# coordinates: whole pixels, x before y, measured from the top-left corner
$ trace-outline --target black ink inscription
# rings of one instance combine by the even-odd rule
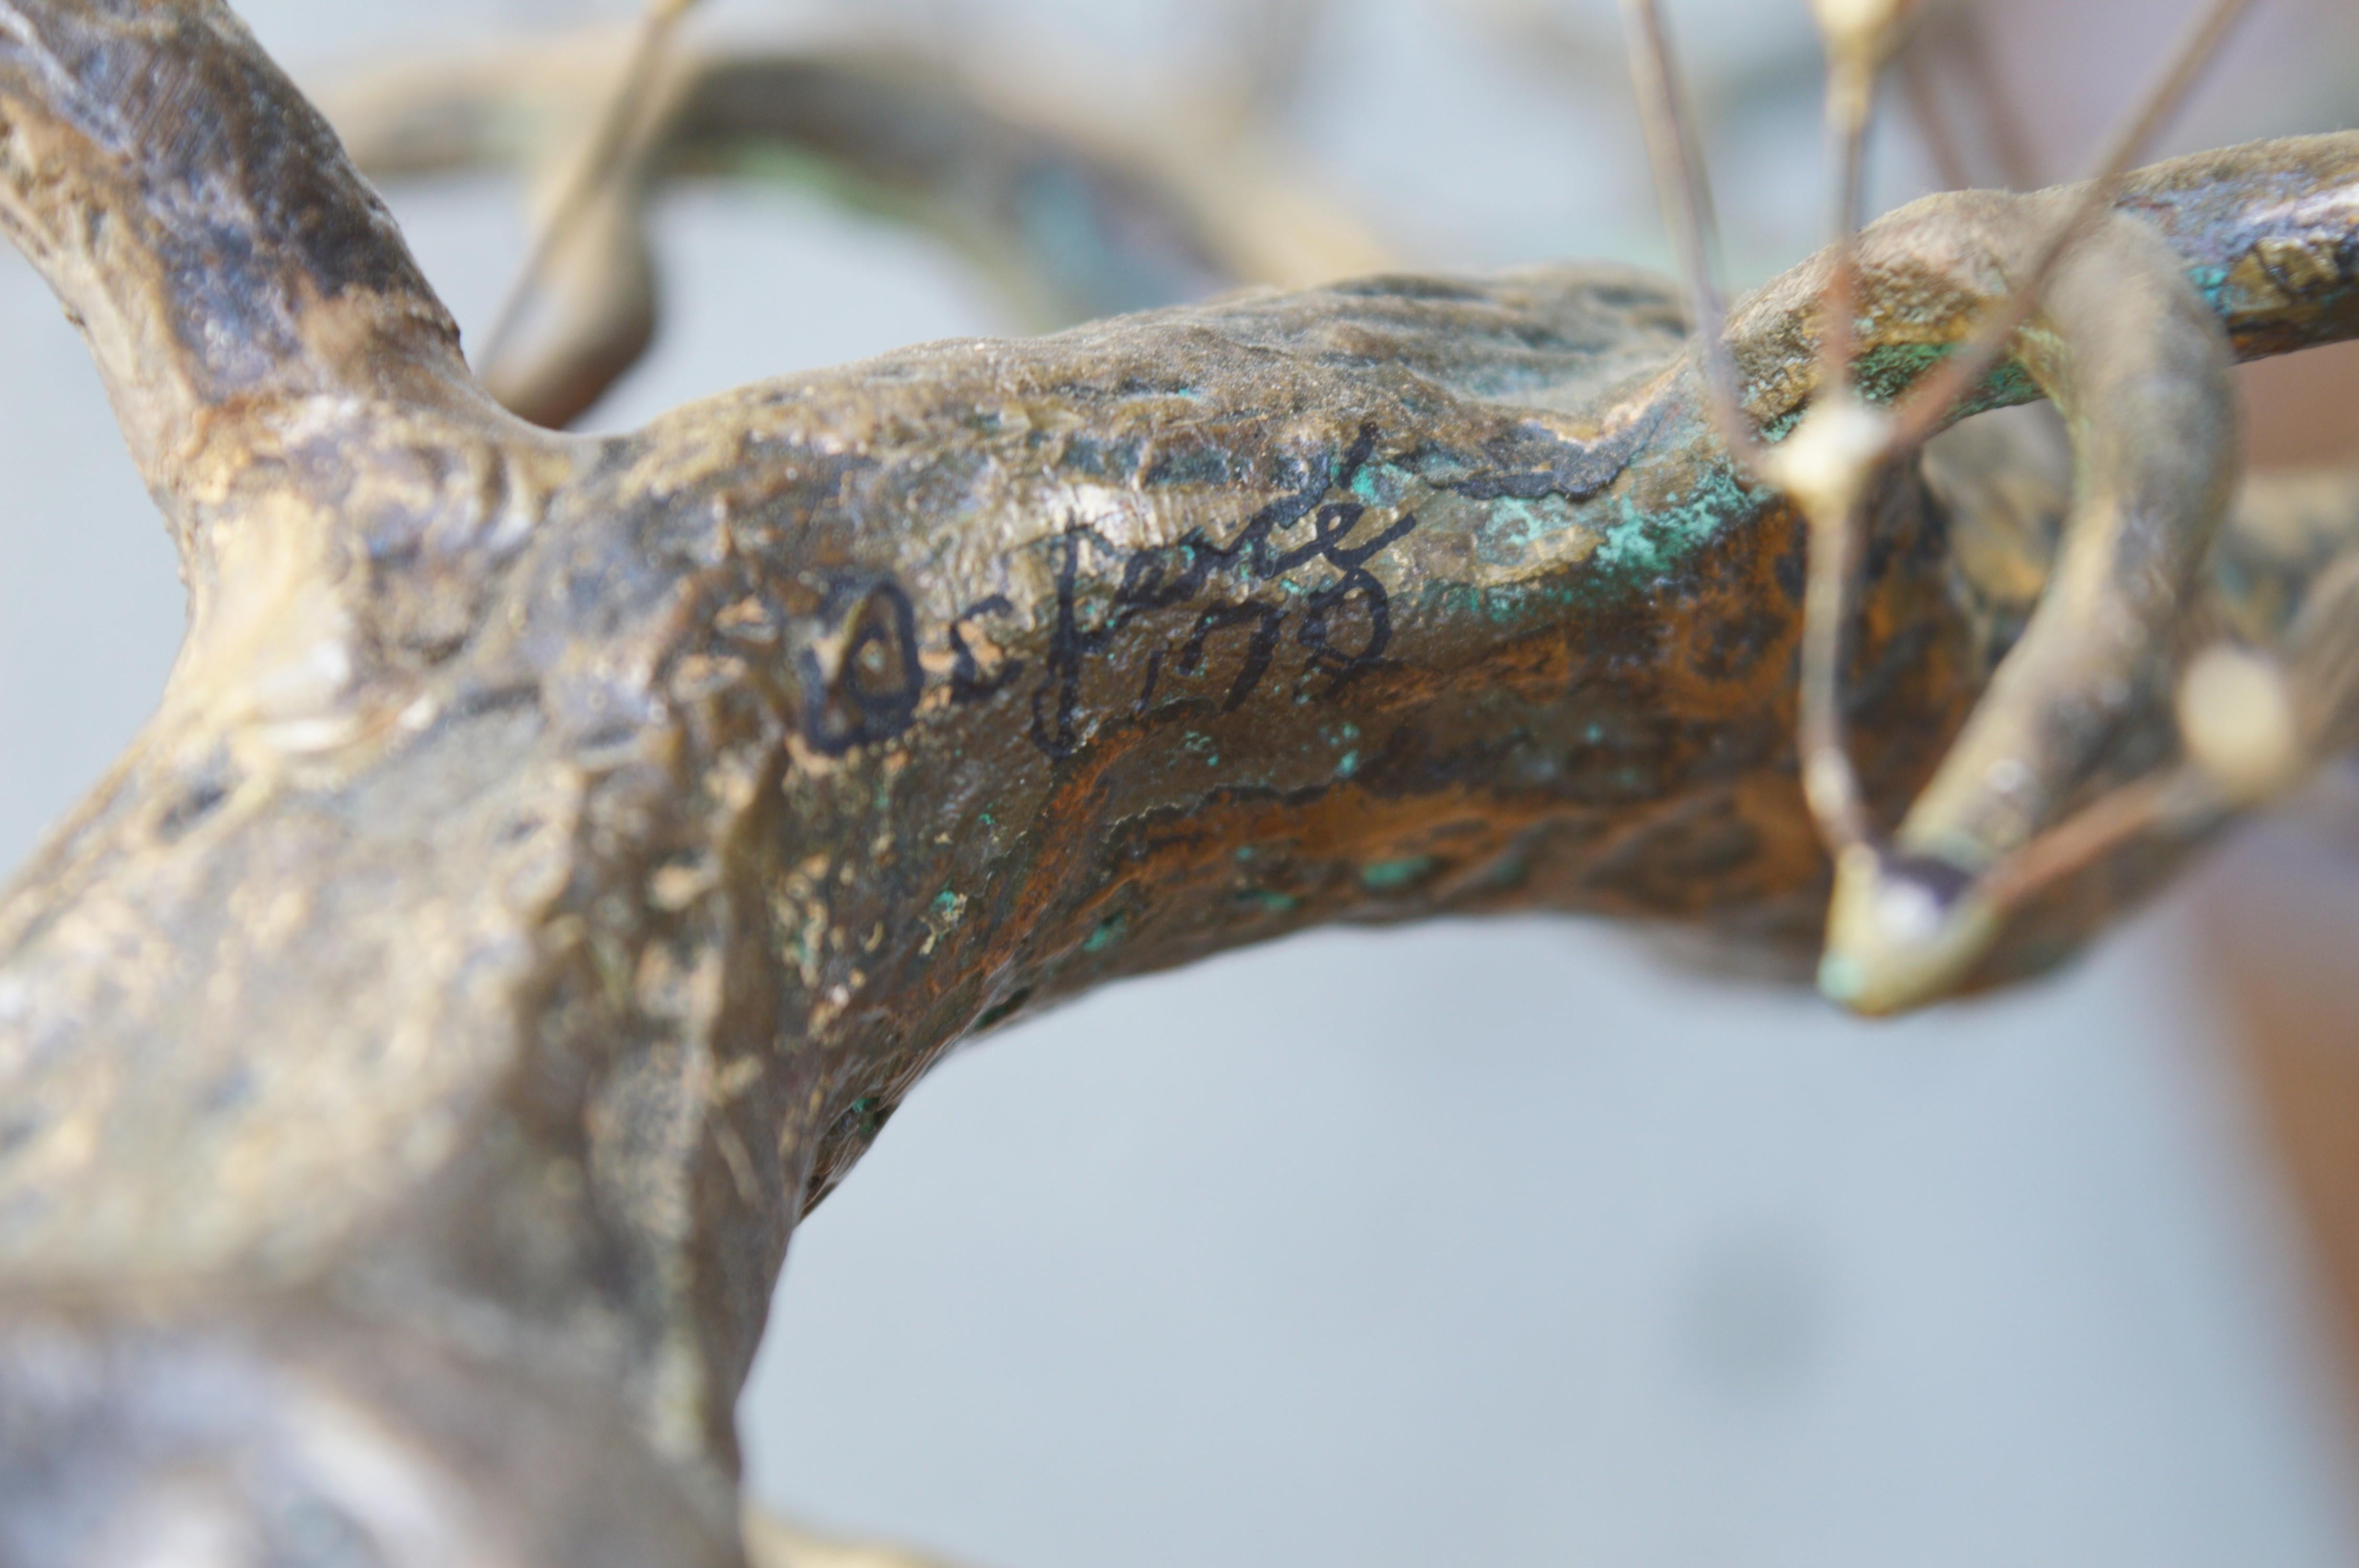
[[[1118,554],[1093,528],[1072,526],[1058,540],[1056,612],[1042,685],[1032,694],[1031,739],[1046,754],[1060,760],[1077,750],[1076,717],[1083,670],[1137,616],[1193,602],[1219,579],[1253,588],[1320,559],[1341,574],[1304,600],[1296,637],[1333,691],[1351,676],[1381,662],[1393,635],[1388,593],[1366,563],[1419,526],[1415,514],[1406,514],[1371,538],[1349,544],[1368,509],[1358,501],[1323,499],[1351,487],[1374,454],[1377,433],[1371,424],[1363,427],[1341,460],[1289,460],[1288,491],[1256,513],[1227,545],[1217,544],[1199,527],[1170,544],[1118,553],[1120,577],[1113,599],[1094,623],[1085,623],[1079,606],[1085,549]],[[1242,661],[1221,705],[1231,712],[1250,697],[1274,662],[1290,605],[1247,597],[1205,607],[1172,664],[1184,676],[1201,671],[1215,636],[1244,629]],[[1150,654],[1134,712],[1148,712],[1165,665],[1161,650]],[[1308,522],[1308,537],[1292,536]]]
[[[912,605],[905,591],[893,580],[850,579],[832,586],[821,611],[823,620],[836,620],[850,606],[848,631],[841,657],[832,677],[822,667],[817,652],[807,648],[799,654],[805,695],[804,737],[810,746],[825,755],[840,756],[859,746],[894,739],[914,721],[923,686]]]
[[[949,625],[948,639],[953,661],[951,680],[951,701],[955,706],[984,700],[1012,685],[1027,668],[1023,660],[1000,657],[987,672],[982,667],[967,637],[966,626],[988,616],[1013,614],[1014,607],[1005,595],[995,593],[967,607]]]
[[[1192,675],[1201,668],[1211,633],[1232,626],[1250,626],[1252,630],[1243,662],[1222,707],[1222,712],[1233,711],[1250,696],[1274,658],[1285,613],[1278,606],[1250,600],[1217,606],[1201,612],[1192,635],[1182,649],[1177,665],[1181,674]]]
[[[1060,556],[1056,570],[1056,622],[1049,640],[1047,682],[1032,695],[1030,737],[1038,750],[1060,761],[1078,750],[1073,720],[1079,699],[1080,674],[1085,658],[1103,645],[1105,633],[1085,633],[1080,627],[1076,607],[1082,538],[1098,538],[1093,531],[1070,527],[1058,541]]]
[[[1533,425],[1502,435],[1488,443],[1474,471],[1451,477],[1429,473],[1428,480],[1471,500],[1488,501],[1507,498],[1529,500],[1555,494],[1578,502],[1601,492],[1624,472],[1632,458],[1654,440],[1672,406],[1668,400],[1652,404],[1641,416],[1588,444],[1570,440]]]
[[[1379,580],[1357,567],[1310,597],[1297,636],[1316,666],[1327,672],[1335,684],[1376,663],[1389,643],[1392,633],[1388,596]],[[1358,649],[1347,652],[1330,635],[1335,616],[1356,598],[1367,617],[1364,635]]]
[[[1117,635],[1144,614],[1198,606],[1191,629],[1177,649],[1151,649],[1132,711],[1148,716],[1166,668],[1193,677],[1234,649],[1237,663],[1220,706],[1232,712],[1251,697],[1277,659],[1289,617],[1310,669],[1326,678],[1326,695],[1382,661],[1394,635],[1388,592],[1367,563],[1419,526],[1412,513],[1353,544],[1368,508],[1346,496],[1375,452],[1376,430],[1364,425],[1340,459],[1286,460],[1283,493],[1256,513],[1226,545],[1196,527],[1171,544],[1120,551],[1093,528],[1073,524],[1054,541],[1055,613],[1038,685],[1030,694],[1029,739],[1048,756],[1060,760],[1079,750],[1082,676]],[[816,616],[818,635],[842,638],[832,669],[809,646],[798,655],[804,693],[803,737],[811,749],[832,757],[897,738],[913,725],[926,685],[912,601],[897,581],[875,574],[852,574],[830,583]],[[1017,611],[1006,594],[994,594],[966,606],[946,626],[949,699],[953,706],[983,702],[1012,687],[1031,666],[1000,652],[984,623]],[[1302,597],[1256,598],[1256,589],[1316,560],[1333,569],[1333,579]],[[1084,592],[1083,584],[1103,565],[1116,580],[1110,600]]]

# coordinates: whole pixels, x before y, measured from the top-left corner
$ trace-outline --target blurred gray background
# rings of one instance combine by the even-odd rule
[[[799,1234],[744,1418],[750,1485],[765,1500],[831,1530],[907,1539],[984,1568],[1475,1563],[2339,1565],[2359,1561],[2354,1454],[2299,1228],[2222,1038],[2182,893],[2052,984],[1881,1028],[1843,1022],[1807,995],[1700,977],[1602,925],[1528,921],[1311,936],[1107,992],[958,1057],[921,1087],[859,1171]],[[1414,263],[1474,266],[1563,254],[1663,261],[1609,4],[1566,0],[1534,47],[1531,6],[1370,0],[1336,5],[1278,130],[1299,167]],[[142,720],[172,656],[181,617],[170,556],[74,338],[27,269],[0,266],[0,458],[12,482],[0,515],[0,849],[19,857]],[[614,427],[726,384],[930,337],[1007,330],[995,295],[924,236],[788,193],[696,188],[666,199],[661,229],[669,315],[660,349],[592,423]],[[1180,0],[913,0],[906,5],[716,0],[709,24],[727,31],[895,29],[1008,69],[1039,61],[1116,104],[1224,62],[1229,14]],[[1799,0],[1674,5],[1713,112],[1734,271],[1751,279],[1808,250],[1821,210],[1811,43]],[[2037,6],[2006,58],[2052,169],[2068,171],[2190,5]],[[2180,145],[2351,124],[2354,26],[2326,0],[2265,7]],[[389,49],[628,14],[625,5],[245,0],[239,8],[299,76]],[[487,177],[392,193],[429,271],[471,328],[484,325],[526,243],[509,182]],[[1924,188],[1924,157],[1896,134],[1878,166],[1886,197]]]

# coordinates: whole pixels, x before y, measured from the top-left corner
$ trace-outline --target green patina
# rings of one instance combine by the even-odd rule
[[[1390,506],[1397,503],[1408,492],[1412,476],[1397,464],[1382,461],[1371,461],[1363,465],[1355,474],[1349,488],[1354,498],[1370,506]]]
[[[1560,497],[1545,497],[1535,500],[1509,497],[1491,502],[1484,510],[1486,543],[1517,552],[1528,551],[1578,522],[1572,507]]]
[[[1730,466],[1712,464],[1701,468],[1688,489],[1642,503],[1626,489],[1610,500],[1603,539],[1581,584],[1588,593],[1629,591],[1672,573],[1729,524],[1751,514],[1770,496],[1769,490],[1749,484]],[[1882,344],[1863,354],[1855,368],[1861,387],[1869,397],[1884,401],[1899,395],[1955,350],[1945,342]],[[1996,365],[1962,410],[1969,413],[2035,400],[2042,395],[2021,366],[2009,360]],[[1491,510],[1504,530],[1530,529],[1534,519],[1527,503],[1500,502]],[[1799,423],[1800,408],[1787,411],[1762,427],[1763,439],[1775,443]],[[1481,609],[1495,623],[1510,619],[1516,606],[1486,594]]]
[[[1475,606],[1480,590],[1471,585],[1455,581],[1431,580],[1419,585],[1415,601],[1417,612],[1425,615],[1454,616],[1462,614]]]
[[[1247,889],[1240,892],[1236,896],[1238,903],[1272,914],[1290,913],[1300,906],[1300,900],[1293,895],[1274,890],[1263,889]]]
[[[2270,277],[2261,292],[2234,282],[2235,268],[2220,263],[2190,267],[2185,275],[2213,312],[2228,326],[2232,334],[2241,335],[2261,326],[2282,327],[2291,319],[2318,322],[2346,312],[2359,287],[2345,275],[2344,282],[2321,287],[2314,280],[2289,287],[2281,278]],[[2289,316],[2286,306],[2288,294],[2299,298],[2299,309]]]
[[[1482,887],[1491,891],[1511,890],[1522,884],[1529,875],[1530,862],[1528,857],[1520,853],[1511,853],[1502,859],[1483,875]]]
[[[1084,952],[1094,955],[1111,950],[1122,941],[1126,928],[1126,915],[1117,914],[1103,921],[1082,943]]]
[[[1359,879],[1365,887],[1379,891],[1397,891],[1409,887],[1430,873],[1438,863],[1432,856],[1418,856],[1372,863],[1360,869]]]
[[[1641,509],[1625,492],[1612,502],[1614,516],[1593,559],[1593,576],[1599,588],[1625,589],[1639,587],[1669,572],[1712,540],[1724,525],[1751,513],[1761,497],[1726,468],[1714,464],[1702,468],[1692,490],[1669,495],[1651,508]]]
[[[1360,760],[1359,754],[1355,750],[1345,752],[1339,760],[1336,765],[1336,773],[1343,778],[1349,779],[1357,772]]]
[[[2205,265],[2190,268],[2185,276],[2215,312],[2224,317],[2230,314],[2229,303],[2226,298],[2228,280],[2231,269],[2223,265]]]
[[[1867,350],[1854,362],[1854,372],[1860,391],[1872,401],[1891,402],[1908,390],[1916,382],[1954,352],[1958,344],[1947,342],[1900,342],[1879,344]],[[2023,367],[2013,360],[2002,360],[1989,372],[1974,393],[1959,404],[1962,415],[2032,401],[2042,395]]]

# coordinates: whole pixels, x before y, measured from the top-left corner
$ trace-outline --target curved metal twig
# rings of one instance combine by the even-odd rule
[[[1525,907],[1689,919],[1788,942],[1815,935],[1829,878],[1796,778],[1794,660],[1802,620],[1795,513],[1738,475],[1712,430],[1683,314],[1665,284],[1621,270],[1550,265],[1484,278],[1386,277],[1125,318],[1038,341],[941,343],[739,390],[612,438],[560,438],[508,416],[467,376],[451,325],[322,124],[214,0],[0,0],[0,220],[83,325],[138,463],[173,524],[191,586],[191,633],[154,720],[0,900],[0,1558],[32,1568],[117,1564],[192,1517],[274,1563],[737,1565],[733,1411],[795,1220],[850,1169],[914,1082],[959,1041],[1099,983],[1319,924]],[[1868,800],[1895,814],[1939,763],[2029,606],[1989,541],[2025,533],[1929,463],[1875,496],[1851,692]],[[2243,353],[2359,333],[2359,135],[2237,148],[2145,171],[2123,189]],[[1971,312],[1916,307],[1979,287],[1971,203],[1919,206],[1863,239],[1867,362],[1902,386],[1970,330]],[[1807,271],[1739,309],[1735,345],[1756,420],[1789,423],[1815,383]],[[1984,978],[2049,961],[2182,847],[2164,841],[2096,868],[2006,929]],[[2169,712],[2130,702],[2102,752],[2029,757],[2036,769],[2139,772]],[[2207,577],[2186,613],[2225,619],[2246,586]]]
[[[796,181],[906,217],[940,233],[998,283],[1022,321],[1043,328],[1214,294],[1254,282],[1294,287],[1385,265],[1382,247],[1311,186],[1280,177],[1245,138],[1211,133],[1220,115],[1179,105],[1139,119],[1157,134],[1125,133],[953,72],[933,56],[877,46],[686,48],[655,81],[629,156],[603,160],[612,178],[584,190],[566,234],[538,270],[542,287],[518,304],[513,350],[481,366],[487,387],[535,423],[564,427],[592,406],[652,341],[658,306],[647,209],[667,184],[700,175]],[[624,41],[603,32],[388,62],[328,84],[321,101],[361,169],[378,178],[408,178],[484,166],[567,168],[582,111],[616,74]]]

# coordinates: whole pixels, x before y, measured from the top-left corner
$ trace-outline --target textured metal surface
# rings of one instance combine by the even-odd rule
[[[1556,266],[1480,279],[1394,277],[1126,318],[1028,342],[951,341],[744,389],[614,439],[553,437],[506,416],[469,381],[449,321],[320,123],[221,6],[202,0],[17,0],[0,6],[0,218],[84,326],[140,464],[181,542],[193,605],[190,641],[149,728],[0,903],[0,1562],[38,1566],[153,1561],[175,1530],[228,1542],[207,1563],[735,1563],[733,1409],[793,1221],[856,1161],[914,1080],[960,1039],[1093,985],[1317,924],[1533,906],[1698,921],[1764,943],[1813,938],[1827,874],[1795,784],[1791,732],[1801,572],[1790,509],[1736,481],[1710,433],[1666,286],[1616,270]],[[2060,497],[2025,437],[1964,434],[1880,497],[1853,689],[1861,767],[1894,817],[1939,762],[2027,611]],[[2126,192],[2246,353],[2346,335],[2359,323],[2359,136],[2267,144],[2148,170]],[[1870,236],[1867,299],[1888,390],[1960,332],[1957,211],[1929,202]],[[1739,322],[1755,415],[1775,428],[1808,395],[1807,278],[1772,287]],[[2154,870],[2146,857],[2069,888],[2009,936],[1998,970],[2046,961]],[[2310,568],[2263,550],[2277,575],[2219,568],[2194,613],[2249,617],[2256,579],[2298,589]],[[2169,741],[2163,714],[2132,703],[2106,765],[2130,768]]]

